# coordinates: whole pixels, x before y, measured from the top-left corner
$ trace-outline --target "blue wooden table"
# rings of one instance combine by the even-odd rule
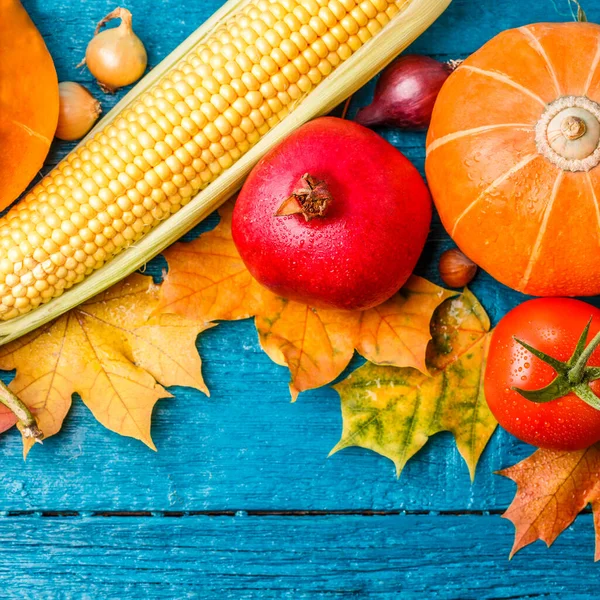
[[[597,598],[600,574],[593,562],[593,524],[589,512],[579,517],[549,551],[539,541],[508,561],[513,525],[499,517],[513,498],[515,484],[492,473],[530,454],[532,449],[497,430],[482,458],[473,484],[449,434],[436,435],[396,479],[391,461],[355,448],[326,459],[341,430],[339,398],[330,387],[304,394],[295,405],[289,404],[287,371],[275,365],[260,351],[252,322],[223,323],[202,335],[199,342],[211,398],[185,388],[174,389],[175,398],[158,403],[152,431],[158,454],[135,441],[107,432],[77,400],[60,434],[34,450],[23,463],[20,437],[15,430],[0,437],[0,597],[33,599],[128,598],[430,598]],[[454,0],[446,14],[410,48],[443,60],[465,57],[502,29],[531,22],[570,20],[566,0]],[[115,7],[115,0],[24,0],[25,5],[45,37],[61,80],[78,80],[100,95],[88,72],[76,69],[96,21]],[[221,5],[221,0],[128,0],[136,29],[146,43],[152,67]],[[472,287],[495,322],[523,298],[480,274]],[[435,282],[438,255],[452,243],[436,221],[418,271]],[[423,169],[424,135],[387,130],[380,132]],[[372,84],[354,97],[350,114],[370,99]],[[54,144],[48,168],[68,152],[69,144]],[[589,20],[600,20],[600,0],[586,0]],[[150,271],[158,276],[165,263],[157,258]],[[106,110],[117,101],[120,95],[102,98]],[[214,217],[190,235],[215,225]]]

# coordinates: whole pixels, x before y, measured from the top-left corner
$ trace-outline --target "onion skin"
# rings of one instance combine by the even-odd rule
[[[365,126],[385,125],[405,129],[418,130],[428,128],[438,92],[452,71],[451,66],[429,57],[417,55],[405,55],[396,60],[383,71],[376,85],[373,102],[358,111],[355,120]]]
[[[132,15],[127,9],[117,8],[99,22],[94,36],[88,45],[84,62],[103,90],[112,93],[118,89],[136,82],[141,78],[147,68],[147,53],[142,42],[132,29]],[[108,21],[118,18],[122,21],[118,27],[99,31]]]
[[[97,120],[102,111],[100,103],[91,94],[84,86],[74,82],[61,82],[59,85],[59,100],[60,98],[58,124],[55,135],[59,139],[66,141],[72,141],[80,139],[87,134]]]

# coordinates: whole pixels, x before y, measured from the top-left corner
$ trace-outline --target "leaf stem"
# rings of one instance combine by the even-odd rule
[[[41,442],[43,438],[43,434],[37,425],[35,418],[32,414],[29,409],[4,383],[0,381],[0,403],[7,407],[13,412],[23,427],[22,433],[25,438],[32,438],[37,442]]]

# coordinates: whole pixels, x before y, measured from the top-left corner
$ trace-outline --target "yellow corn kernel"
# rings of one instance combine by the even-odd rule
[[[0,222],[0,320],[9,320],[63,293],[179,209],[242,156],[338,66],[345,61],[407,4],[407,0],[253,0],[230,16],[100,132],[68,156]]]

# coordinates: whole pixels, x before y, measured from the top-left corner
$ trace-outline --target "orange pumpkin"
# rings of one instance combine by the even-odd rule
[[[587,23],[543,23],[503,32],[466,60],[447,80],[437,100],[427,140],[426,172],[433,196],[444,226],[464,253],[501,282],[517,290],[534,295],[600,295],[600,26]]]
[[[16,199],[42,167],[56,129],[58,117],[58,82],[52,59],[39,32],[18,0],[0,0],[0,211]]]

